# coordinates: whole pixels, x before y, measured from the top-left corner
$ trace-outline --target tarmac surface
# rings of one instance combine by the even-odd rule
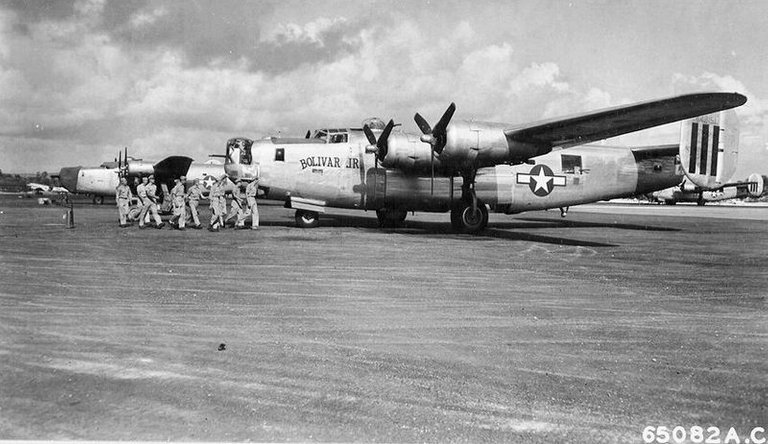
[[[64,228],[65,207],[37,205],[37,200],[0,194],[0,439],[229,441],[484,442],[640,442],[646,426],[719,427],[721,441],[732,426],[743,441],[754,427],[768,427],[768,208],[592,205],[572,208],[566,220],[557,211],[491,216],[488,232],[478,236],[451,234],[447,215],[415,214],[403,228],[378,230],[374,213],[350,212],[323,215],[319,229],[295,229],[292,210],[262,203],[260,231],[224,231],[118,228],[116,207],[75,204],[75,229]]]

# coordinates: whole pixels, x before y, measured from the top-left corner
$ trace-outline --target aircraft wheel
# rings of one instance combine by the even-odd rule
[[[99,205],[103,205],[104,199],[104,197],[102,196],[94,196],[93,201],[94,204]]]
[[[133,207],[129,210],[128,215],[128,220],[133,221],[138,221],[138,220],[141,210],[139,207]]]
[[[476,233],[485,229],[487,225],[489,216],[488,209],[482,201],[477,200],[477,208],[474,212],[470,203],[462,201],[451,211],[451,222],[454,229],[463,233]]]
[[[295,219],[297,227],[302,228],[313,228],[319,226],[319,216],[317,212],[305,210],[297,210],[295,215]]]
[[[381,209],[375,211],[379,222],[379,226],[388,228],[400,226],[406,219],[407,215],[407,211],[398,209]]]

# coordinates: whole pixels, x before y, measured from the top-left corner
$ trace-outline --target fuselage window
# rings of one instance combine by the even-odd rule
[[[562,169],[563,173],[574,174],[581,174],[582,170],[582,160],[581,156],[573,155],[568,155],[564,154],[561,155],[562,165]]]
[[[275,155],[275,161],[279,161],[284,162],[284,157],[285,153],[284,152],[284,148],[276,148]]]

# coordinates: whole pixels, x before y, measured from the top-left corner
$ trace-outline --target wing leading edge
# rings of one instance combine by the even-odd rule
[[[521,127],[505,130],[506,137],[513,142],[527,143],[541,147],[570,147],[608,138],[665,124],[741,106],[748,101],[746,97],[737,93],[696,93],[649,101],[628,105],[609,108],[592,112],[538,122]]]

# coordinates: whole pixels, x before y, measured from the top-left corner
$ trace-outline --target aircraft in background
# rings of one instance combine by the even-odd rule
[[[60,170],[59,174],[52,177],[59,179],[60,184],[72,193],[91,195],[95,204],[103,204],[105,196],[114,196],[117,185],[121,176],[132,178],[153,175],[160,190],[166,193],[168,189],[172,188],[174,179],[186,175],[188,183],[198,178],[206,188],[210,188],[211,184],[224,174],[224,165],[220,162],[212,159],[204,163],[195,162],[192,158],[184,156],[170,156],[156,163],[128,157],[126,148],[125,161],[121,153],[116,162],[107,162],[98,167],[65,167]]]
[[[707,189],[696,185],[685,179],[680,185],[651,193],[647,196],[651,201],[671,205],[678,203],[685,202],[695,203],[701,207],[707,203],[733,199],[756,198],[762,197],[765,192],[765,185],[768,180],[768,176],[753,173],[745,181],[732,182],[713,189]]]
[[[738,123],[734,112],[719,112],[743,105],[747,99],[739,93],[698,93],[616,107],[522,125],[473,121],[451,121],[456,108],[453,102],[433,128],[418,112],[414,118],[423,135],[393,132],[394,122],[371,121],[359,128],[318,130],[310,139],[288,139],[272,138],[255,142],[245,138],[234,138],[227,141],[225,169],[231,180],[257,178],[267,198],[285,201],[286,207],[297,209],[295,219],[298,227],[313,227],[319,225],[319,214],[330,208],[374,210],[383,226],[401,223],[410,211],[449,212],[452,225],[458,232],[475,233],[486,228],[489,210],[509,214],[560,207],[564,215],[569,206],[602,200],[648,193],[678,185],[686,174],[710,186],[716,185],[723,168],[732,168],[735,157],[725,150],[738,147]],[[679,144],[632,148],[616,148],[584,144],[685,119]]]
[[[52,186],[31,182],[27,184],[28,191],[33,193],[37,195],[52,194],[70,193],[67,189],[59,186]]]
[[[51,187],[47,185],[31,182],[27,184],[28,191],[32,192],[38,195],[42,195],[43,193],[51,191]]]

